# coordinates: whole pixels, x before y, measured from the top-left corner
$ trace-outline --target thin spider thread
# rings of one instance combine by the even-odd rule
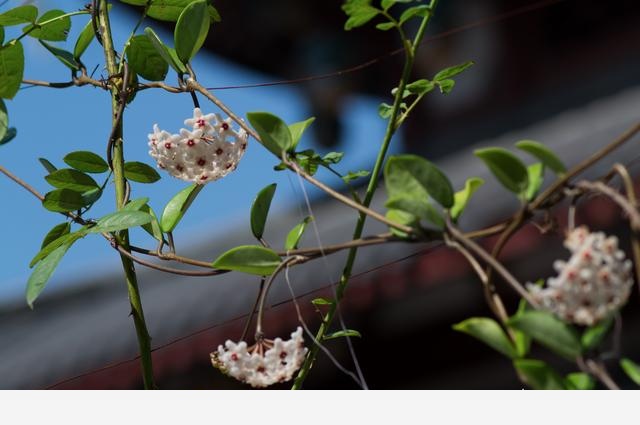
[[[215,324],[175,339],[151,349],[152,353],[166,348],[182,341],[192,338],[201,334],[233,323],[248,318],[249,312],[235,317]],[[64,384],[114,368],[136,361],[141,357],[138,355],[132,358],[105,365],[105,366],[59,381],[45,388],[46,389],[53,389]],[[353,275],[351,279],[353,280],[386,267],[394,265],[412,258],[426,255],[443,244],[436,241],[433,245],[411,254]],[[299,295],[298,298],[305,298],[323,291],[330,288],[334,283],[307,291]],[[280,307],[293,301],[290,298],[271,305],[271,308]]]
[[[325,268],[335,300],[338,304],[337,293],[335,287],[335,279],[331,274],[331,269],[326,255],[323,248],[323,244],[320,237],[320,233],[317,224],[317,220],[313,220],[312,225]],[[346,334],[347,345],[358,376],[360,380],[360,386],[365,389],[368,388],[350,337]],[[304,199],[306,206],[309,215],[313,215],[312,207],[302,179],[298,172],[296,174],[298,179],[298,183]],[[341,329],[346,333],[347,329],[339,305],[337,304],[336,309]]]
[[[289,273],[290,267],[287,265],[285,269],[285,280],[291,294],[291,301],[293,302],[297,315],[299,321],[307,334],[318,347],[323,351],[336,367],[339,370],[353,379],[360,388],[364,390],[369,390],[365,382],[360,380],[358,376],[340,364],[336,357],[331,353],[329,349],[320,342],[310,330],[304,319],[294,291],[290,281]]]

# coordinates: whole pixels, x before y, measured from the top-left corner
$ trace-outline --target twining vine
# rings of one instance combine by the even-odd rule
[[[640,215],[631,175],[623,165],[613,163],[608,173],[595,180],[579,179],[579,175],[640,133],[640,122],[571,169],[544,144],[530,140],[517,141],[514,147],[537,161],[527,165],[509,149],[489,147],[474,151],[506,190],[521,203],[510,219],[491,227],[463,232],[456,223],[472,197],[482,193],[483,179],[469,176],[464,187],[455,192],[446,174],[427,159],[414,155],[386,155],[394,135],[425,96],[437,91],[445,95],[453,90],[458,76],[473,66],[471,61],[449,67],[433,75],[413,80],[415,58],[439,1],[385,0],[346,0],[341,7],[347,16],[345,31],[373,23],[379,30],[396,32],[405,61],[389,103],[382,103],[377,113],[388,123],[372,168],[343,174],[338,171],[342,152],[321,154],[302,146],[306,129],[313,124],[314,118],[288,124],[269,112],[257,111],[240,118],[197,78],[191,62],[220,16],[210,0],[121,0],[140,8],[140,18],[122,47],[114,45],[109,2],[95,0],[79,11],[50,10],[41,14],[34,5],[20,6],[0,13],[0,98],[12,99],[23,85],[61,89],[74,86],[94,86],[110,94],[112,125],[104,156],[84,150],[70,152],[62,159],[69,167],[58,169],[51,161],[40,159],[53,190],[43,195],[2,165],[0,171],[40,200],[44,208],[68,218],[50,230],[29,266],[34,268],[26,287],[26,302],[32,307],[70,246],[93,233],[102,236],[119,254],[138,342],[144,388],[155,389],[150,340],[137,280],[136,265],[185,276],[213,276],[236,271],[258,276],[260,291],[240,341],[227,341],[210,354],[213,365],[229,376],[258,388],[293,380],[293,389],[302,388],[325,339],[360,337],[359,332],[334,325],[360,248],[379,244],[441,241],[464,256],[478,277],[494,318],[474,317],[454,325],[454,329],[477,338],[511,360],[518,377],[531,388],[580,389],[594,388],[597,382],[610,389],[619,388],[604,363],[608,335],[620,331],[614,325],[630,295],[634,279],[639,282],[640,241]],[[351,239],[329,246],[299,247],[312,215],[295,225],[287,235],[283,248],[273,247],[263,236],[276,185],[268,185],[258,193],[251,209],[251,230],[257,244],[236,247],[207,262],[180,255],[173,236],[183,216],[205,187],[241,167],[241,160],[252,138],[274,155],[274,171],[289,171],[358,213]],[[140,136],[123,134],[127,104],[135,101],[136,92],[153,89],[173,94],[189,93],[194,103],[193,115],[185,120],[186,127],[175,134],[154,126],[149,138],[150,155],[161,170],[190,184],[170,200],[158,216],[144,197],[131,199],[138,184],[158,183],[162,176],[146,163],[127,159],[124,147]],[[322,319],[314,335],[303,322],[287,339],[269,337],[263,318],[268,292],[278,275],[312,260],[346,250],[348,255],[332,297],[312,300]],[[526,223],[544,221],[548,211],[568,199],[571,204],[565,243],[573,256],[553,264],[559,275],[524,285],[498,260],[501,252],[516,231]],[[581,197],[595,194],[613,200],[629,223],[633,263],[619,246],[617,239],[575,224],[573,217]],[[32,37],[71,71],[71,81],[60,83],[27,79],[23,77],[25,61],[21,39]],[[577,370],[564,377],[543,361],[533,358],[529,349],[533,341],[574,363]],[[97,81],[82,63],[82,56],[94,39],[101,45],[107,77]],[[115,187],[115,211],[95,220],[89,213],[109,183]],[[150,26],[140,30],[146,18],[175,22],[173,48],[166,44]],[[85,15],[89,18],[70,52],[53,43],[67,41],[71,18]],[[520,296],[520,305],[511,314],[494,283],[498,277]],[[15,139],[18,130],[8,126],[7,106],[0,100],[0,145]],[[142,227],[156,242],[156,247],[141,247],[129,240],[129,228]],[[341,177],[346,192],[334,190],[315,176],[321,168]],[[387,196],[384,213],[369,208],[382,178]],[[624,357],[618,363],[632,381],[640,384],[640,366]],[[379,221],[390,229],[387,233],[366,236],[362,234],[367,219]],[[489,252],[476,239],[496,234],[499,239]],[[5,28],[22,26],[21,34],[5,41]],[[215,112],[205,113],[198,96],[210,101]],[[247,338],[255,309],[257,315],[252,344]],[[352,181],[369,177],[363,192],[352,185]],[[550,172],[556,179],[543,191],[544,177]],[[168,70],[174,70],[178,84],[167,83]],[[624,191],[615,190],[612,180],[621,179]],[[170,263],[189,265],[189,269],[173,267]],[[359,369],[356,380],[366,388]]]

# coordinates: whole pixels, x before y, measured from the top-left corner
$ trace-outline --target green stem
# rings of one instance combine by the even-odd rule
[[[146,325],[134,264],[130,258],[121,254],[121,260],[125,276],[130,304],[139,346],[144,388],[155,389],[151,352],[151,340]],[[119,210],[124,206],[126,194],[126,181],[124,175],[123,120],[119,117],[120,103],[127,99],[120,99],[120,89],[126,82],[114,80],[111,86],[112,102],[112,121],[113,159],[112,164],[116,195],[116,205]],[[99,28],[102,36],[104,52],[109,76],[115,76],[118,72],[118,65],[113,43],[107,5],[107,0],[100,0],[99,15]],[[127,230],[119,232],[116,236],[118,244],[125,250],[129,251],[129,235]]]
[[[84,11],[79,11],[67,13],[51,19],[39,23],[35,23],[28,29],[22,34],[14,40],[9,43],[14,43],[21,40],[32,32],[33,30],[38,29],[62,19],[69,17],[86,14],[89,14],[90,12],[82,10]]]
[[[376,191],[383,164],[392,138],[398,128],[397,121],[402,100],[402,95],[410,77],[416,51],[423,37],[438,0],[431,0],[430,7],[432,12],[423,18],[413,42],[409,42],[405,39],[403,44],[407,46],[404,66],[401,78],[395,95],[394,102],[384,138],[381,145],[369,182],[362,205],[368,208]],[[316,334],[315,340],[319,342],[323,340],[332,323],[340,301],[343,297],[351,275],[357,254],[358,248],[353,246],[349,251],[347,260],[341,277],[336,289],[335,298],[331,304]],[[300,371],[297,376],[292,389],[301,389],[304,382],[316,358],[319,348],[319,344],[314,344],[311,348]],[[352,239],[361,239],[367,215],[360,212]]]

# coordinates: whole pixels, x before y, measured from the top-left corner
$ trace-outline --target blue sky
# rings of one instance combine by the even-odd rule
[[[35,87],[21,90],[15,99],[6,102],[11,126],[19,129],[16,139],[0,148],[0,163],[44,193],[52,189],[44,179],[46,172],[39,164],[38,157],[45,157],[60,168],[65,167],[62,158],[70,151],[89,150],[104,155],[106,141],[110,130],[110,101],[107,93],[92,87],[71,88],[62,90]],[[276,159],[255,141],[251,141],[247,152],[236,171],[225,178],[207,186],[175,232],[178,244],[196,240],[204,232],[216,234],[233,228],[249,233],[248,212],[255,194],[268,183],[277,182],[278,188],[272,212],[291,208],[302,199],[286,174],[271,171]],[[43,237],[50,228],[65,220],[61,215],[45,211],[36,199],[4,176],[0,176],[0,192],[3,200],[0,216],[3,224],[2,265],[0,269],[0,300],[21,298],[30,272],[27,264],[39,249]],[[155,122],[170,132],[178,132],[192,112],[193,105],[189,94],[171,94],[158,90],[140,92],[125,113],[125,152],[127,160],[141,161],[154,165],[148,154],[147,136]],[[367,169],[373,162],[376,152],[369,147],[383,136],[385,122],[378,117],[376,112],[380,99],[353,97],[346,101],[343,112],[344,139],[334,150],[345,151],[345,160],[337,167],[341,171]],[[290,122],[306,119],[311,115],[302,91],[294,85],[222,91],[216,94],[241,117],[248,111],[269,111]],[[87,238],[76,244],[67,254],[45,290],[45,295],[65,286],[83,282],[87,273],[102,273],[116,269],[119,262],[113,250],[100,237]],[[202,53],[192,62],[199,79],[206,87],[245,84],[277,80],[277,76],[261,74],[207,53]],[[26,62],[25,78],[53,81],[69,81],[68,70],[34,40],[28,37],[24,41]],[[188,184],[162,173],[162,179],[153,185],[133,184],[132,198],[149,197],[152,208],[159,214],[167,201]],[[121,46],[135,24],[136,18],[116,4],[112,11],[116,45]],[[99,65],[96,75],[104,74],[100,47],[95,41],[82,58],[89,70]],[[101,201],[90,213],[94,218],[114,210],[113,192],[110,184]],[[72,50],[78,34],[88,20],[88,16],[72,17],[72,29],[67,43],[60,43],[60,47]],[[72,3],[48,0],[35,2],[41,12]],[[166,43],[171,44],[172,34],[161,30],[148,19],[141,27],[152,26]],[[134,233],[135,244],[154,247],[153,240],[140,233]],[[6,28],[7,41],[19,33],[20,27]],[[301,148],[316,147],[308,134],[301,143]],[[329,175],[321,174],[322,179],[340,188],[339,182]],[[204,113],[216,111],[214,106],[201,99]],[[175,77],[170,74],[166,81],[175,84]],[[216,37],[214,24],[209,37]],[[1,12],[12,6],[3,5]]]

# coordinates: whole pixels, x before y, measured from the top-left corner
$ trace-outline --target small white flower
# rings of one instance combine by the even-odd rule
[[[172,135],[160,129],[155,124],[153,133],[149,135],[149,153],[155,160],[159,168],[163,169],[173,176],[183,180],[201,184],[220,179],[235,170],[247,147],[248,135],[243,129],[232,129],[230,118],[225,121],[217,114],[211,114],[203,115],[199,108],[194,108],[194,118],[185,120],[185,124],[193,127],[193,132],[182,128],[179,134]]]
[[[280,338],[273,340],[262,339],[253,346],[248,348],[246,342],[242,341],[238,343],[228,340],[210,355],[213,366],[219,369],[224,373],[254,387],[265,387],[290,380],[303,363],[307,350],[304,346],[304,340],[302,336],[302,328],[298,327],[296,331],[291,334],[291,339],[284,341]]]
[[[566,237],[565,246],[572,252],[572,256],[566,263],[558,260],[553,265],[559,276],[547,279],[547,286],[543,288],[529,283],[528,288],[536,300],[545,308],[551,311],[564,320],[581,325],[590,326],[602,320],[622,306],[628,300],[633,282],[631,275],[631,260],[625,260],[625,253],[618,249],[618,241],[615,236],[607,237],[601,232],[590,233],[586,227],[577,227]]]

